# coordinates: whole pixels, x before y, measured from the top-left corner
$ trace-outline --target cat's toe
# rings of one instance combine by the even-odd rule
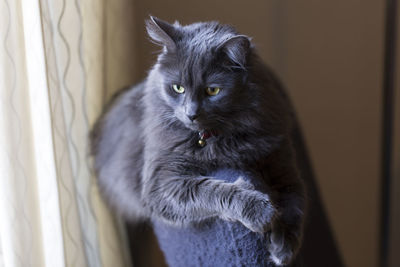
[[[287,232],[272,230],[270,238],[269,250],[270,254],[270,260],[274,262],[278,266],[284,266],[290,264],[294,257],[299,247],[299,240],[291,233]]]
[[[234,184],[243,189],[248,190],[255,190],[255,186],[251,183],[243,179],[244,178],[240,176],[234,183]]]
[[[275,265],[279,266],[283,266],[288,265],[291,261],[293,257],[293,253],[290,251],[280,251],[278,252],[271,252],[270,256],[270,260],[275,263]]]
[[[245,205],[243,212],[243,216],[242,223],[253,232],[263,233],[270,230],[273,219],[276,215],[276,210],[268,198],[264,197],[259,197],[254,199]]]

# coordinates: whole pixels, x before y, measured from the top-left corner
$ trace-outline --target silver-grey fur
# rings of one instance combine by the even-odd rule
[[[182,26],[177,23],[172,25],[151,16],[147,23],[147,30],[153,41],[164,47],[156,63],[143,83],[122,91],[116,95],[96,124],[92,132],[92,148],[99,185],[104,194],[112,205],[127,218],[160,219],[172,224],[183,225],[216,216],[227,220],[238,221],[253,231],[263,233],[270,230],[270,247],[271,259],[278,265],[286,265],[293,259],[301,244],[303,219],[305,204],[304,188],[295,165],[294,154],[289,137],[292,125],[291,107],[280,84],[269,69],[261,61],[248,37],[238,34],[232,27],[215,22],[199,23]],[[218,168],[230,168],[244,170],[261,176],[268,187],[268,192],[261,193],[239,178],[236,183],[228,183],[214,179],[207,175]],[[198,132],[205,129],[215,130],[218,134],[208,139],[206,147],[197,146]],[[222,91],[216,96],[209,97],[204,90],[209,86],[220,87]],[[185,94],[178,94],[171,89],[172,83],[185,86]],[[195,120],[187,119],[194,114]]]

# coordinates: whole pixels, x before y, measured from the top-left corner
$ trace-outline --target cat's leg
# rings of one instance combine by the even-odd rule
[[[276,219],[273,223],[270,239],[270,245],[269,250],[271,254],[271,259],[279,266],[289,264],[294,258],[300,247],[302,239],[304,212],[305,214],[305,193],[304,186],[298,172],[295,161],[293,150],[289,141],[285,141],[278,150],[273,153],[269,158],[267,170],[271,183],[270,185],[273,192],[273,202],[278,211],[278,215]]]
[[[251,189],[248,184],[239,179],[236,183],[229,183],[209,177],[181,175],[178,170],[186,167],[176,164],[172,168],[153,160],[153,166],[147,166],[148,176],[144,183],[143,199],[146,207],[151,212],[152,216],[156,217],[172,224],[181,225],[203,220],[210,217],[217,216],[223,219],[234,221],[239,221],[252,231],[262,233],[270,229],[270,225],[275,215],[275,209],[272,205],[268,195]]]

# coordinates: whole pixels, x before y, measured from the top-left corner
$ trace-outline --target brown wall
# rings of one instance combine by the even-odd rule
[[[222,0],[184,1],[147,0],[136,2],[135,15],[138,27],[137,34],[137,66],[142,66],[136,71],[137,78],[143,77],[156,56],[150,52],[157,50],[154,46],[150,46],[144,31],[143,21],[149,13],[171,22],[177,19],[183,24],[203,20],[216,20],[234,25],[243,33],[253,37],[261,55],[279,75],[287,86],[297,108],[311,154],[319,185],[334,232],[347,265],[351,267],[362,267],[377,266],[378,236],[378,212],[379,138],[383,43],[383,1],[364,0],[330,1],[290,1],[274,0],[264,1]]]
[[[389,267],[395,267],[400,266],[400,258],[399,254],[400,248],[400,227],[399,229],[400,221],[400,20],[398,17],[397,22],[397,50],[396,65],[397,69],[396,73],[395,96],[395,107],[394,130],[393,163],[393,172],[392,191],[391,212],[392,218],[390,222],[391,223],[390,232],[390,248],[389,253],[390,263]],[[400,15],[400,5],[398,5],[397,14]]]

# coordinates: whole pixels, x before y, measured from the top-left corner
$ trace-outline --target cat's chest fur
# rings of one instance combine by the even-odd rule
[[[147,130],[148,133],[146,145],[157,154],[171,159],[176,158],[185,161],[189,165],[197,165],[201,169],[211,170],[225,167],[229,168],[246,169],[256,165],[267,157],[279,142],[279,138],[273,138],[266,136],[260,136],[243,133],[225,133],[224,135],[212,136],[206,140],[206,146],[200,146],[198,142],[200,138],[198,132],[182,128],[155,127],[157,128]]]

